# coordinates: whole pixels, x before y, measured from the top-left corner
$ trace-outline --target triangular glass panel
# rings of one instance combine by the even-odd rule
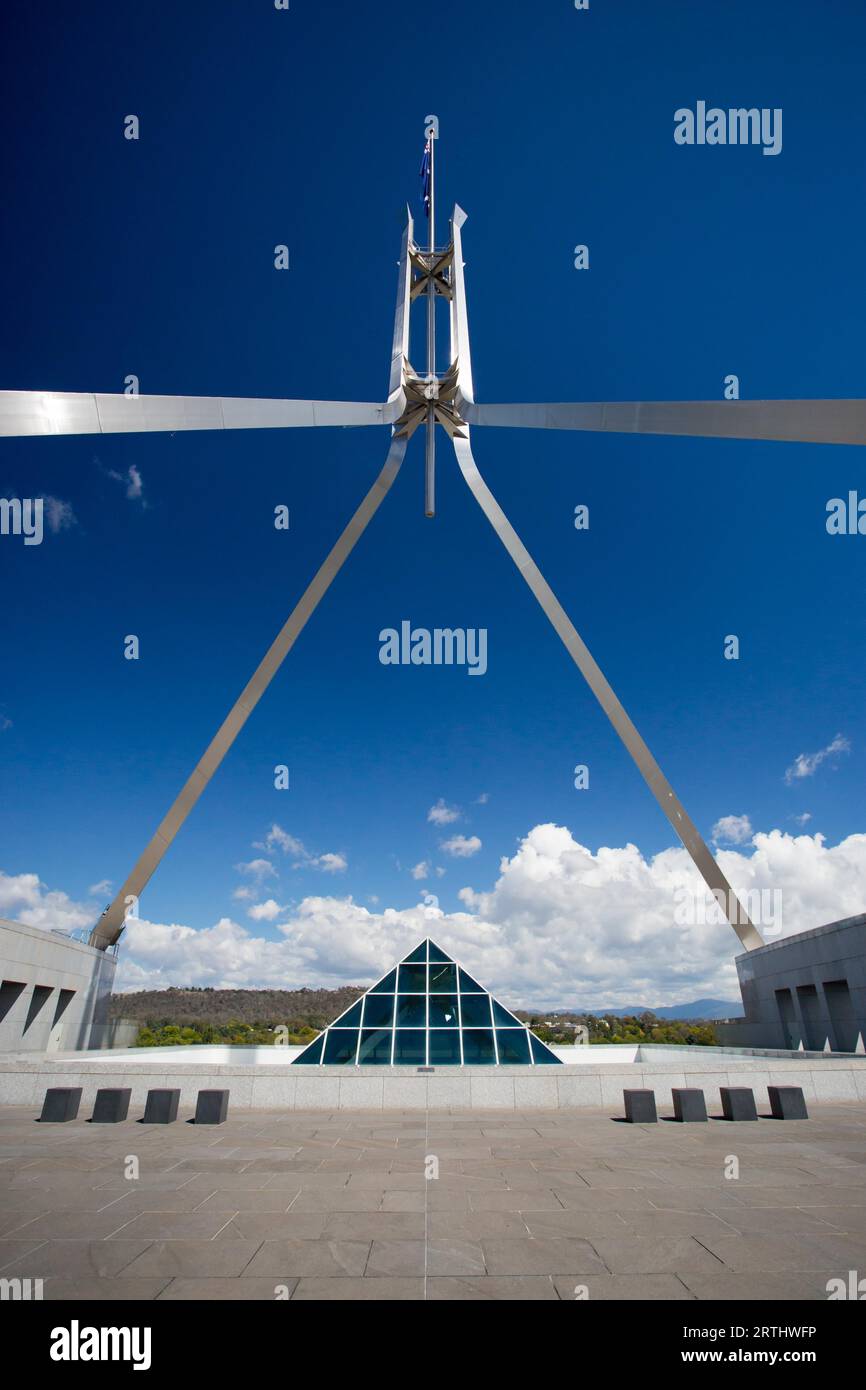
[[[294,1060],[299,1064],[333,1066],[404,1066],[411,1067],[560,1065],[560,1059],[525,1027],[518,1019],[432,941],[425,940],[342,1014]]]
[[[497,1000],[493,999],[492,1002],[494,1024],[498,1027],[509,1028],[524,1026],[518,1020],[506,1009]]]
[[[427,959],[427,941],[423,942],[405,958],[404,963],[413,963],[417,962],[424,963]]]
[[[370,989],[369,993],[394,993],[396,989],[397,972],[396,968]]]
[[[342,1015],[334,1022],[333,1027],[360,1027],[362,1006],[363,999],[359,999]]]
[[[318,1065],[321,1061],[323,1049],[325,1034],[323,1033],[312,1042],[295,1060],[296,1064]]]
[[[559,1064],[561,1060],[534,1035],[530,1033],[530,1037],[533,1061],[535,1065],[544,1064]]]

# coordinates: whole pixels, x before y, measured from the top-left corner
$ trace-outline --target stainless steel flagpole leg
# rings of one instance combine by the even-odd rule
[[[435,329],[436,295],[433,272],[433,265],[435,253],[435,147],[438,127],[428,117],[427,131],[429,143],[429,234],[430,278],[427,293],[427,378],[431,389],[435,378]],[[425,516],[432,518],[435,514],[435,442],[436,420],[432,398],[427,413],[425,451]]]
[[[393,436],[386,462],[372,486],[324,561],[220,727],[120,890],[91,933],[88,944],[104,949],[115,943],[120,936],[131,902],[137,900],[185,821],[317,606],[335,578],[389,491],[403,461],[407,444],[406,438]]]
[[[744,947],[750,951],[765,944],[697,829],[689,817],[618,698],[478,471],[472,452],[468,428],[464,426],[466,437],[455,436],[453,441],[460,469],[470,489],[538,602],[598,700],[645,779],[652,792]]]

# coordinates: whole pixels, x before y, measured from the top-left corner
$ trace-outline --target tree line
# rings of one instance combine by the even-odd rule
[[[339,1016],[364,992],[364,986],[354,985],[336,989],[254,990],[193,987],[141,992],[112,996],[109,1016],[139,1022],[139,1046],[188,1045],[192,1044],[273,1045],[277,1029],[288,1030],[289,1043],[306,1044]],[[564,1046],[575,1042],[575,1025],[587,1028],[590,1043],[653,1043],[715,1045],[717,1040],[712,1023],[705,1020],[662,1020],[649,1010],[635,1016],[545,1013],[515,1010],[516,1016],[528,1024],[542,1041]]]

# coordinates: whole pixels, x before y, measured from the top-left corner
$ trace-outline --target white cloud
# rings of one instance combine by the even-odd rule
[[[273,823],[263,842],[254,842],[254,847],[270,852],[277,848],[295,858],[307,858],[307,852],[302,842],[288,833],[279,824]]]
[[[745,815],[728,815],[719,819],[713,827],[712,832],[712,838],[716,843],[737,844],[746,844],[751,840],[753,832],[749,817]]]
[[[310,861],[311,866],[327,873],[336,873],[343,872],[348,868],[348,862],[344,855],[337,853],[325,853],[315,858]]]
[[[103,897],[111,893],[112,887],[112,881],[106,878],[92,885],[88,889],[88,893],[93,896],[99,897]]]
[[[0,711],[0,732],[4,732],[13,726],[13,721]]]
[[[52,496],[45,496],[43,500],[45,517],[49,530],[54,534],[77,525],[77,520],[70,503]]]
[[[489,792],[482,792],[476,800],[475,804],[484,805],[489,802]]]
[[[273,823],[263,842],[254,842],[254,847],[272,852],[276,847],[293,859],[291,867],[295,869],[313,869],[328,873],[344,872],[348,866],[348,861],[343,853],[329,852],[317,855],[310,853],[301,841],[286,831],[279,824]]]
[[[238,863],[235,867],[238,872],[253,877],[257,882],[269,877],[277,877],[273,864],[265,859],[260,858],[244,863]]]
[[[140,471],[135,465],[131,465],[125,473],[107,469],[107,476],[125,486],[127,499],[133,501],[140,501],[143,507],[147,509],[147,503],[143,496],[143,481]]]
[[[133,918],[120,941],[118,988],[126,990],[192,984],[220,987],[308,987],[370,983],[429,934],[507,1003],[537,1008],[676,1003],[702,997],[739,998],[733,958],[741,949],[727,924],[681,925],[676,918],[677,894],[704,890],[687,852],[678,846],[646,858],[634,844],[589,850],[561,825],[536,825],[500,863],[499,874],[489,889],[461,888],[457,910],[421,904],[404,907],[363,906],[350,896],[310,895],[297,906],[280,908],[273,899],[254,904],[248,927],[225,917],[203,930]],[[720,850],[719,864],[740,896],[765,890],[782,894],[782,936],[805,930],[866,909],[866,834],[853,834],[832,846],[819,834],[793,834],[777,830],[755,833],[750,847]],[[35,873],[0,874],[0,915],[45,928],[73,929],[92,925],[100,908],[47,887]],[[262,934],[256,923],[268,924],[274,940]]]
[[[808,812],[804,812],[791,818],[802,827],[806,825],[812,818],[812,813]]]
[[[472,856],[482,848],[482,842],[478,836],[466,837],[462,835],[457,835],[446,841],[442,842],[441,847],[443,851],[453,856],[463,858]]]
[[[274,899],[269,899],[251,906],[247,911],[247,916],[256,921],[274,921],[281,913],[283,909],[280,906]]]
[[[430,808],[427,815],[428,822],[441,826],[447,825],[459,819],[461,814],[458,808],[449,806],[445,802],[441,797],[435,805]]]
[[[428,861],[421,861],[413,867],[410,871],[412,878],[417,881],[421,881],[427,878],[430,873],[430,867]]]
[[[733,958],[741,949],[728,925],[676,925],[675,896],[679,889],[701,890],[702,884],[685,850],[673,847],[647,859],[634,845],[590,851],[561,826],[540,824],[526,835],[512,857],[502,859],[498,878],[489,891],[461,890],[461,910],[449,912],[428,905],[370,910],[349,897],[309,896],[276,923],[277,941],[255,936],[227,918],[204,930],[134,920],[121,940],[121,987],[125,989],[187,984],[293,987],[373,982],[425,935],[430,935],[507,1003],[538,1007],[678,1003],[702,997],[739,999]],[[775,830],[756,834],[750,851],[722,850],[720,864],[737,891],[781,890],[785,935],[860,912],[866,905],[866,834],[852,835],[832,847],[819,835],[794,835]]]
[[[8,875],[0,869],[0,916],[39,928],[69,931],[92,926],[96,913],[91,905],[74,902],[65,892],[47,889],[35,873]]]
[[[813,754],[799,754],[794,762],[785,772],[785,781],[789,786],[796,781],[813,775],[824,761],[842,753],[849,752],[851,747],[850,741],[843,735],[837,734],[830,744],[825,748]]]

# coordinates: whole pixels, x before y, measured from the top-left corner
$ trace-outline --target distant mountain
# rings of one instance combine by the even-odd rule
[[[597,1007],[555,1011],[556,1014],[590,1013],[598,1017],[608,1014],[618,1017],[639,1016],[645,1012],[651,1012],[661,1019],[672,1020],[715,1020],[727,1018],[739,1018],[745,1016],[741,1002],[737,1002],[712,999],[701,999],[693,1002],[672,1006],[651,1007],[644,1004],[617,1008]]]

